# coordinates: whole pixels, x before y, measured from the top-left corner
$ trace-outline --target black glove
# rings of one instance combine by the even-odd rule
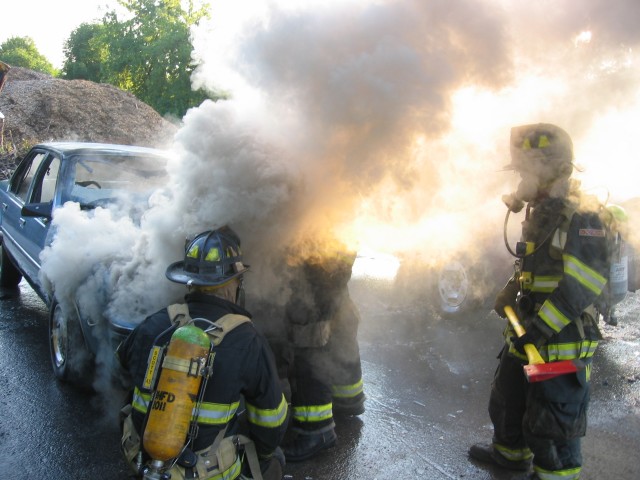
[[[515,300],[517,296],[519,288],[518,282],[512,277],[497,295],[495,300],[494,309],[499,316],[506,319],[506,314],[504,311],[504,306],[510,306],[515,309],[516,304]]]
[[[525,354],[524,345],[529,344],[533,344],[537,348],[538,348],[545,343],[546,339],[540,330],[531,325],[524,335],[519,337],[513,336],[511,340],[514,347],[518,352],[524,355]]]

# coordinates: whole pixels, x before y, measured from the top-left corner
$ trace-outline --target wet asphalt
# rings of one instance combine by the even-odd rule
[[[337,418],[338,445],[305,462],[286,465],[285,474],[292,480],[357,479],[512,479],[513,474],[471,462],[466,453],[470,444],[491,438],[491,427],[487,411],[488,395],[504,324],[485,304],[458,318],[444,318],[435,311],[426,296],[392,288],[390,284],[369,278],[353,279],[349,288],[363,318],[359,336],[367,401],[364,415],[354,418]],[[47,339],[47,310],[24,281],[17,291],[0,291],[0,478],[73,479],[127,479],[130,473],[119,454],[117,416],[122,397],[118,391],[87,392],[56,382],[51,371]],[[616,327],[603,325],[604,339],[594,364],[592,397],[587,435],[583,441],[584,480],[606,479],[633,480],[640,478],[640,335],[640,294],[630,294],[619,308],[620,324]]]

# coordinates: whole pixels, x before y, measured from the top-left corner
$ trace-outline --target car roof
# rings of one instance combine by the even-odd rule
[[[34,148],[39,147],[55,151],[63,155],[78,154],[82,153],[85,154],[137,154],[161,156],[166,157],[168,152],[148,147],[128,145],[102,143],[82,142],[45,142],[34,145]]]

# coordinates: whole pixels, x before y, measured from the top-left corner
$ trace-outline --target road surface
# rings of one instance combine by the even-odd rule
[[[384,282],[364,277],[352,280],[350,289],[363,317],[359,336],[367,401],[365,413],[359,418],[337,419],[338,445],[307,462],[287,465],[285,472],[292,480],[455,479],[511,479],[514,475],[470,462],[466,453],[470,444],[492,437],[487,408],[490,383],[496,364],[504,323],[486,305],[461,318],[441,318],[423,296],[413,297],[403,289],[394,289]],[[47,309],[24,281],[17,291],[0,291],[0,478],[95,479],[126,479],[130,474],[118,451],[117,411],[122,399],[121,392],[105,390],[96,393],[82,392],[54,380],[51,370],[47,342]],[[584,480],[608,479],[633,480],[640,478],[638,455],[640,448],[640,347],[639,334],[640,295],[632,294],[621,306],[619,327],[603,326],[604,338],[594,366],[592,398],[587,435],[583,442]]]

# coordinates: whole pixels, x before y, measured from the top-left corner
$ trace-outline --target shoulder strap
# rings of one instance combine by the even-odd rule
[[[213,323],[217,328],[209,330],[207,332],[213,345],[216,346],[221,343],[225,335],[241,324],[251,321],[249,317],[237,314],[226,314],[215,322]]]
[[[182,326],[191,321],[191,319],[187,303],[177,303],[168,306],[167,310],[172,324],[177,324],[177,326]]]
[[[216,346],[220,344],[226,334],[242,324],[251,321],[249,317],[238,314],[226,314],[216,321],[213,322],[216,328],[210,329],[207,332],[213,345]],[[172,324],[179,326],[184,325],[192,320],[189,313],[188,305],[185,303],[177,303],[168,306],[167,310]]]

